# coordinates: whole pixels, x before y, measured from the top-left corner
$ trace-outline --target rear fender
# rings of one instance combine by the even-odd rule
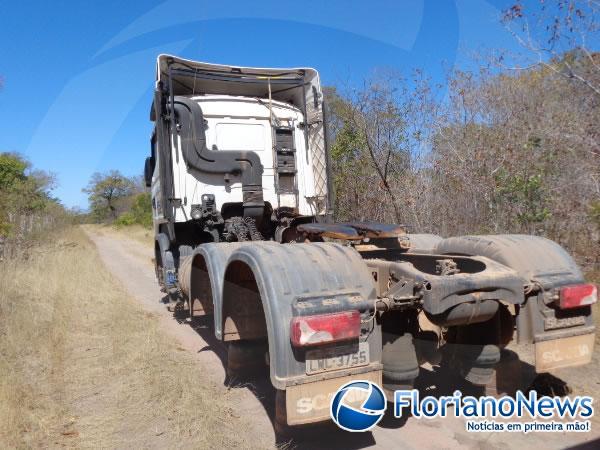
[[[557,289],[561,286],[584,283],[584,278],[581,271],[571,256],[557,243],[541,237],[525,235],[492,235],[490,236],[473,236],[455,237],[442,240],[437,246],[436,251],[442,254],[456,254],[484,256],[512,269],[520,276],[523,282],[525,298],[518,311],[517,320],[518,339],[520,343],[536,343],[593,333],[595,330],[590,306],[567,312],[561,311],[554,306],[553,299],[557,294]]]
[[[366,366],[306,376],[305,351],[292,347],[290,339],[290,323],[293,316],[325,313],[353,309],[357,309],[367,316],[373,313],[375,294],[375,287],[369,271],[358,253],[353,249],[336,244],[324,243],[283,244],[269,242],[254,242],[253,244],[240,247],[231,254],[226,266],[243,263],[251,270],[259,292],[265,317],[269,346],[270,375],[272,383],[277,389],[285,389],[289,386],[369,372],[381,369],[381,331],[371,320],[365,324],[360,340],[369,344],[370,364]],[[235,298],[223,298],[223,302],[235,301]]]
[[[482,256],[489,258],[514,270],[523,278],[525,284],[532,282],[538,283],[545,289],[566,284],[575,284],[583,282],[583,275],[574,260],[563,248],[553,241],[542,237],[526,235],[484,235],[446,238],[437,244],[436,250],[437,254],[458,254]]]
[[[208,275],[212,297],[214,316],[214,323],[215,335],[218,339],[222,339],[223,335],[222,330],[222,304],[223,282],[227,261],[233,252],[245,243],[233,242],[235,243],[207,243],[199,245],[194,251],[189,283],[191,299],[199,298],[205,293],[196,291],[202,287],[200,283],[195,283],[194,280],[202,276]],[[206,270],[206,274],[201,274],[197,272]]]

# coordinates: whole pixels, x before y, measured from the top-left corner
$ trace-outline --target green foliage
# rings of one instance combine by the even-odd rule
[[[349,190],[353,191],[355,197],[360,193],[364,193],[368,188],[365,184],[357,183],[356,181],[369,175],[371,171],[371,167],[364,153],[366,148],[364,136],[347,123],[345,123],[342,129],[336,134],[336,138],[331,148],[331,158],[334,169],[333,178],[333,186],[337,203],[335,208],[338,218],[352,218],[356,213],[352,207],[345,202],[339,201],[348,195]]]
[[[149,192],[144,192],[134,196],[131,205],[131,209],[121,214],[114,222],[116,226],[130,226],[135,224],[140,225],[146,228],[150,228],[152,225],[152,219],[151,196]]]
[[[145,227],[150,228],[152,225],[152,216],[151,195],[148,191],[137,195],[134,198],[131,211],[135,219],[135,222]]]
[[[25,170],[29,167],[28,163],[21,158],[19,156],[7,153],[2,153],[0,156],[0,191],[7,192],[14,189],[18,185],[24,182],[26,179]]]
[[[47,212],[55,206],[53,213],[57,212],[64,213],[63,209],[58,204],[56,200],[50,197],[48,191],[53,185],[53,177],[45,172],[31,170],[29,162],[19,155],[10,153],[0,153],[0,236],[9,236],[14,229],[14,221],[19,217]]]
[[[16,209],[29,212],[43,209],[51,200],[48,194],[48,190],[53,186],[53,177],[41,171],[30,171],[30,164],[19,155],[7,153],[2,153],[0,156],[0,192],[4,201],[3,207],[11,209]]]
[[[361,220],[370,215],[362,206],[369,205],[372,212],[378,211],[379,217],[369,217],[369,220],[401,220],[395,191],[391,188],[391,182],[404,171],[408,163],[406,118],[406,108],[399,107],[397,94],[403,84],[395,80],[372,80],[363,90],[342,96],[333,88],[325,88],[326,103],[328,107],[328,127],[330,134],[330,154],[333,171],[333,181],[335,193],[335,211],[337,220]]]
[[[114,221],[114,225],[119,226],[130,226],[135,224],[136,222],[134,215],[132,212],[124,212]]]
[[[331,156],[334,161],[342,163],[345,162],[349,162],[360,157],[361,149],[365,149],[365,139],[364,135],[356,130],[347,123],[345,123],[342,129],[337,133],[335,141],[331,149]]]
[[[119,171],[113,170],[105,174],[99,173],[94,173],[87,187],[82,191],[88,194],[90,208],[92,215],[97,221],[114,220],[119,216],[119,205],[120,201],[132,195],[135,190],[135,182],[131,179],[122,175]]]
[[[94,222],[112,222],[117,226],[128,226],[137,224],[150,229],[152,225],[152,217],[151,196],[150,192],[140,192],[140,184],[136,177],[126,177],[115,169],[104,174],[98,173],[93,174],[84,192],[88,194],[90,209],[90,216]]]
[[[508,203],[516,212],[516,217],[518,222],[525,225],[530,224],[541,223],[548,219],[551,215],[549,208],[547,207],[546,194],[544,187],[542,174],[537,174],[533,175],[509,174],[505,170],[501,170],[496,177],[497,185],[496,191],[497,197],[500,203]]]
[[[588,214],[591,220],[600,232],[600,200],[594,200],[589,206],[589,210]]]
[[[13,227],[11,226],[13,225],[8,222],[7,222],[5,216],[4,218],[0,218],[0,237],[5,237],[9,235]]]

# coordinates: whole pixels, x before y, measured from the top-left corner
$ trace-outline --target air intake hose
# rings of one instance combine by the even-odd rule
[[[264,204],[262,186],[263,167],[259,157],[254,151],[221,151],[208,149],[206,143],[205,127],[202,109],[196,101],[186,97],[176,96],[174,100],[174,110],[181,140],[181,148],[184,159],[187,165],[205,173],[241,175],[243,199],[244,216],[253,217],[260,223],[264,210]],[[168,104],[169,110],[172,105]]]

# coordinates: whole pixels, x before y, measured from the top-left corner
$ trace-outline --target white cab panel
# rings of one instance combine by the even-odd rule
[[[206,143],[208,148],[215,146],[220,151],[246,150],[256,152],[259,156],[264,169],[263,176],[263,198],[275,209],[279,207],[298,207],[298,212],[302,215],[315,215],[319,212],[311,202],[316,195],[314,178],[313,157],[307,150],[303,131],[298,125],[304,121],[300,110],[282,102],[273,101],[270,108],[268,100],[252,98],[221,95],[206,95],[193,97],[199,104],[203,112],[206,126]],[[181,153],[179,137],[172,137],[174,188],[174,196],[182,200],[182,207],[176,209],[176,222],[189,220],[191,205],[200,204],[202,194],[215,194],[216,208],[220,210],[225,203],[242,203],[242,188],[240,176],[232,176],[227,184],[223,175],[207,174],[187,167]],[[293,128],[297,176],[298,202],[294,194],[277,194],[275,184],[273,137],[271,122],[281,126],[289,126]]]

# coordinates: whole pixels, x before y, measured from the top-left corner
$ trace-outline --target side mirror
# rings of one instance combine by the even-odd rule
[[[144,178],[146,187],[151,187],[152,182],[152,178],[155,167],[155,161],[153,157],[148,157],[145,159],[144,172]]]

